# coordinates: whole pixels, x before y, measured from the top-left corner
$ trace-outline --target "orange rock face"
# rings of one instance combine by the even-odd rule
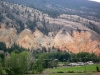
[[[3,28],[0,28],[0,42],[4,42],[5,43],[7,48],[10,48],[14,43],[15,41],[16,43],[17,35],[16,30],[15,30],[12,28],[7,29]]]
[[[72,36],[68,33],[66,31],[64,35],[61,30],[60,32],[57,32],[59,33],[55,36],[54,41],[54,46],[55,48],[59,48],[59,49],[74,53],[85,52],[94,53],[98,55],[100,55],[100,50],[99,46],[100,44],[96,41],[92,41],[90,37],[91,37],[91,34],[90,33],[86,31],[84,32],[85,31],[80,32],[76,31],[73,31],[73,36]]]
[[[19,36],[17,40],[16,41],[16,42],[18,45],[23,47],[27,49],[31,49],[33,45],[33,39],[32,32],[30,30],[26,29],[22,31]]]
[[[46,47],[47,50],[48,48],[52,46],[48,45],[48,44],[52,42],[50,38],[49,37],[45,35],[37,29],[32,33],[29,29],[26,29],[22,31],[19,36],[16,42],[18,45],[24,47],[24,48],[32,50],[33,49],[39,49],[37,48],[42,49],[42,47]]]

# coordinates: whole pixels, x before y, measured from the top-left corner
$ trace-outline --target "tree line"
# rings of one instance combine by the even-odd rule
[[[7,49],[4,45],[5,45],[4,43],[0,43],[0,75],[5,74],[9,75],[22,74],[32,74],[39,73],[43,72],[44,69],[49,68],[57,67],[58,66],[58,62],[88,62],[86,61],[100,62],[100,58],[99,60],[100,57],[97,56],[93,53],[89,54],[91,53],[84,52],[78,53],[77,54],[69,53],[65,51],[61,51],[56,49],[56,51],[55,52],[45,51],[44,50],[46,48],[42,48],[44,49],[42,50],[37,49],[39,50],[33,50],[33,52],[31,52],[28,50],[20,50],[20,47],[15,44],[14,43],[15,47],[14,45],[15,48],[13,48],[13,50],[9,51],[11,49]],[[15,49],[16,47],[16,50],[14,50]]]

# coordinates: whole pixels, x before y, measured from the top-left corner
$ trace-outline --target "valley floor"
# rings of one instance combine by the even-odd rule
[[[44,71],[44,72],[40,74],[28,74],[31,75],[100,75],[100,72],[97,72],[96,70],[96,66],[98,66],[100,70],[100,64],[94,64],[92,65],[78,66],[64,67],[66,66],[62,67],[53,68],[49,68],[45,70]],[[85,71],[86,69],[86,73]]]

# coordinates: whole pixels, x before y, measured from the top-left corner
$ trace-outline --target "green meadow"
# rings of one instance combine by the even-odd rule
[[[51,68],[45,69],[43,73],[39,74],[28,74],[31,75],[93,75],[96,71],[97,73],[96,68],[96,66],[98,66],[100,70],[100,64],[93,64],[95,65],[91,65],[77,66],[67,66],[63,67]]]
[[[89,65],[79,66],[75,66],[69,67],[71,66],[67,67],[69,66],[65,67],[60,67],[52,69],[46,69],[45,72],[51,72],[49,73],[55,72],[53,73],[60,72],[67,72],[71,71],[76,72],[85,72],[83,71],[90,72],[95,72],[96,70],[96,66],[99,66],[100,69],[100,64],[95,64],[93,65]]]
[[[54,73],[52,74],[32,74],[35,75],[93,75],[93,73]]]

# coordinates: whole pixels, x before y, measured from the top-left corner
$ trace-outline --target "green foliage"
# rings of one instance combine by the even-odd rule
[[[3,75],[6,75],[7,74],[5,70],[3,70],[1,71]]]
[[[0,56],[0,70],[2,67],[2,58]]]
[[[74,73],[74,71],[68,71],[68,73]]]
[[[58,61],[59,60],[55,59],[49,62],[49,67],[51,68],[59,66],[58,65]]]
[[[86,52],[80,52],[82,53],[78,53],[77,56],[78,57],[82,58],[87,57],[91,54]]]
[[[75,54],[71,53],[69,54],[68,52],[64,52],[60,51],[61,52],[57,51],[59,52],[49,52],[45,51],[45,49],[42,51],[37,50],[33,52],[34,57],[37,59],[38,59],[40,55],[44,55],[45,53],[45,56],[49,59],[53,59],[51,60],[56,59],[58,59],[58,61],[63,62],[67,61],[72,62],[80,62],[80,61],[84,62],[88,61],[99,62],[100,61],[99,57],[97,57],[94,53],[90,53],[92,54],[86,52],[82,52]]]
[[[5,75],[7,74],[5,70],[4,69],[0,69],[0,74]]]
[[[8,73],[18,74],[21,73],[25,73],[30,69],[31,63],[31,59],[32,57],[30,52],[22,51],[24,52],[18,53],[20,54],[13,52],[11,52],[11,56],[10,57],[6,56],[5,59],[5,67]]]
[[[96,65],[96,68],[97,72],[100,72],[98,65],[97,67]]]
[[[7,74],[12,75],[14,74],[14,71],[10,68],[5,68],[5,72],[6,70]]]
[[[56,73],[65,73],[63,71],[59,71]]]
[[[47,52],[45,48],[44,47],[42,51],[41,52],[38,48],[38,50],[34,50],[33,55],[32,57],[32,53],[31,53],[27,51],[22,51],[22,48],[15,44],[10,48],[12,49],[8,49],[4,48],[5,46],[5,44],[4,43],[0,43],[3,46],[1,47],[0,48],[2,49],[6,49],[4,50],[5,52],[4,54],[0,54],[1,60],[0,59],[0,64],[1,70],[3,66],[4,67],[3,70],[5,70],[6,73],[14,75],[15,74],[27,74],[30,70],[32,74],[33,73],[41,73],[44,69],[49,68],[53,68],[58,66],[58,61],[64,62],[68,61],[73,62],[83,61],[84,62],[89,61],[93,61],[98,62],[96,61],[98,60],[94,59],[98,57],[93,53],[82,52],[77,54],[70,53],[69,55],[69,53],[64,51],[65,52],[60,51],[52,52]],[[68,71],[72,71],[70,68]],[[7,53],[6,50],[9,50]],[[36,60],[33,60],[35,59],[36,57]],[[82,69],[84,68],[79,68]],[[57,72],[59,72],[58,70]],[[13,50],[14,49],[16,50]],[[34,59],[33,58],[34,56]]]
[[[50,59],[48,55],[49,54],[43,53],[41,54],[40,54],[38,58],[35,62],[34,64],[33,62],[33,73],[40,73],[46,68],[50,68],[57,67],[58,61],[54,59]]]
[[[2,42],[0,42],[0,50],[2,50],[2,51],[11,53],[12,51],[16,51],[14,52],[19,53],[25,50],[27,50],[23,48],[14,43],[11,47],[12,48],[6,48],[6,44]],[[1,53],[0,57],[4,58],[4,55],[2,54]]]
[[[79,53],[76,55],[77,59],[77,61],[81,61],[85,62],[88,61],[92,61],[96,62],[96,60],[94,60],[98,57],[93,53],[91,53],[91,54],[86,52],[82,52],[80,53]]]
[[[6,51],[6,47],[5,43],[1,42],[0,43],[0,50],[3,50],[5,52]]]
[[[44,69],[45,68],[47,67],[47,63],[43,60],[48,58],[45,56],[47,55],[43,54],[39,56],[39,57],[35,62],[34,64],[33,62],[33,73],[41,73]]]
[[[37,60],[35,63],[34,62],[32,67],[34,67],[32,69],[34,74],[35,73],[41,73],[44,69],[43,65],[43,61]]]
[[[4,53],[0,53],[0,59],[3,60],[4,58]]]
[[[30,52],[23,51],[25,52],[21,52],[19,55],[19,59],[20,63],[19,61],[19,67],[20,67],[22,72],[25,73],[30,69],[30,66],[32,61],[31,60],[32,56]]]

